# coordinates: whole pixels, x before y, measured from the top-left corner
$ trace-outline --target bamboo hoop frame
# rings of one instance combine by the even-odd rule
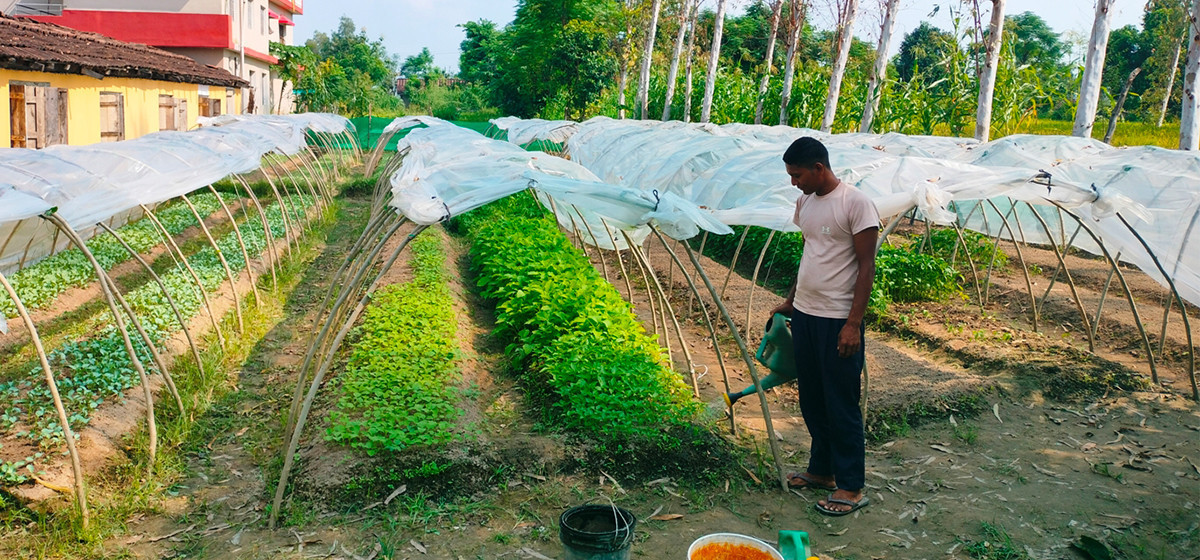
[[[1101,238],[1087,225],[1083,219],[1068,210],[1056,202],[1050,201],[1064,213],[1072,217],[1097,244],[1105,257],[1116,272],[1118,278],[1125,292],[1131,311],[1134,316],[1136,325],[1142,337],[1144,346],[1151,371],[1152,382],[1158,385],[1158,378],[1153,349],[1138,310],[1132,291],[1119,267],[1119,261],[1111,256]]]
[[[1038,322],[1039,316],[1037,306],[1037,302],[1033,291],[1032,282],[1025,261],[1021,247],[1021,243],[1025,242],[1022,230],[1022,241],[1018,244],[1016,232],[1012,228],[1008,219],[1002,215],[1003,228],[1007,228],[1012,242],[1015,248],[1027,288],[1028,293],[1030,300],[1033,328],[1036,333],[1038,330]],[[1015,220],[1018,214],[1015,212],[1016,202],[1010,198],[1011,209],[1010,213]],[[999,209],[991,199],[987,199],[990,206],[1000,214]],[[997,254],[993,252],[993,264]]]
[[[278,281],[276,268],[281,265],[275,238],[265,214],[265,211],[261,203],[244,177],[236,175],[236,182],[240,184],[246,192],[249,199],[252,203],[260,219],[264,232],[264,236],[267,242],[267,250],[271,257],[271,261],[268,267],[271,275],[273,291],[278,291]]]
[[[678,342],[683,352],[695,398],[700,396],[695,365],[674,310],[656,274],[651,266],[647,257],[633,244],[627,233],[623,232],[627,241],[630,245],[635,256],[640,259],[654,280],[654,285],[661,298],[664,313],[669,313],[676,332]],[[669,340],[669,333],[664,332],[664,337]],[[666,327],[664,323],[664,331],[666,331]]]
[[[55,214],[43,215],[44,218],[60,229],[81,251],[92,265],[99,282],[103,294],[112,314],[116,328],[121,335],[127,353],[135,370],[138,372],[146,402],[146,414],[149,442],[147,470],[147,479],[152,478],[156,459],[157,445],[157,429],[155,419],[153,394],[150,388],[148,376],[142,363],[138,357],[120,311],[107,281],[107,274],[83,241],[65,220]]]
[[[691,247],[687,243],[683,244],[692,263],[713,298],[721,314],[732,334],[755,386],[759,398],[767,432],[770,446],[782,490],[787,491],[787,480],[784,470],[768,405],[756,367],[743,339],[739,336],[736,325],[704,270]],[[652,230],[658,230],[651,225]]]
[[[753,307],[754,296],[758,281],[759,272],[768,250],[777,231],[771,230],[765,243],[760,253],[752,276],[747,306],[746,331],[745,340],[751,340],[751,322]]]
[[[1069,286],[1078,311],[1083,322],[1084,329],[1088,337],[1089,352],[1095,354],[1095,340],[1088,315],[1084,309],[1083,305],[1074,281],[1070,273],[1069,268],[1066,263],[1065,256],[1056,244],[1051,243]],[[1042,217],[1034,210],[1032,212],[1044,230],[1048,239],[1052,239],[1053,235],[1048,225]]]
[[[13,302],[21,319],[29,332],[50,392],[63,434],[71,462],[74,485],[75,504],[81,519],[82,528],[87,531],[89,523],[86,485],[80,459],[72,429],[60,395],[54,375],[35,323],[29,314],[22,301],[4,275],[0,272],[0,284]]]
[[[743,230],[733,255],[720,291],[720,297],[724,299],[727,288],[737,264],[745,240],[750,230],[751,226],[743,226]]]
[[[252,262],[250,258],[242,235],[240,231],[240,227],[233,213],[220,195],[210,183],[207,187],[220,203],[233,228],[234,233],[244,260],[246,275],[252,290],[253,297],[256,306],[262,305],[252,269]]]
[[[269,523],[269,529],[275,528],[290,473],[306,421],[324,376],[329,370],[336,355],[337,350],[366,305],[369,298],[386,272],[391,268],[395,261],[412,240],[428,227],[423,225],[417,225],[397,247],[366,290],[336,336],[320,368],[316,371],[307,395],[300,409],[288,446],[273,502]],[[379,244],[380,249],[391,236],[387,236]]]
[[[220,262],[224,271],[234,298],[234,308],[236,317],[238,324],[238,334],[243,333],[245,329],[244,322],[241,311],[240,297],[232,271],[224,257],[223,252],[216,242],[204,221],[195,207],[187,197],[187,195],[182,195],[181,198],[189,208],[197,219],[199,223],[204,236],[209,242]]]
[[[165,227],[153,212],[144,205],[140,205],[164,238],[169,250],[177,253],[180,261],[184,268],[188,271],[194,282],[204,307],[209,317],[220,346],[222,350],[226,350],[226,341],[220,327],[216,316],[212,309],[208,294],[204,288],[203,283],[183,252]]]

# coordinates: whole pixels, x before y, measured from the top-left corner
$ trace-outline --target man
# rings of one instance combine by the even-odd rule
[[[827,148],[817,140],[806,136],[795,141],[782,156],[793,185],[802,190],[793,219],[805,238],[804,250],[794,286],[785,301],[772,312],[790,314],[796,357],[801,411],[812,438],[808,471],[788,476],[793,488],[816,488],[834,491],[815,506],[822,514],[843,516],[867,505],[870,501],[863,493],[865,469],[865,445],[863,423],[859,406],[861,377],[864,364],[864,317],[875,272],[875,255],[879,226],[878,212],[869,198],[851,185],[842,182],[831,172]]]

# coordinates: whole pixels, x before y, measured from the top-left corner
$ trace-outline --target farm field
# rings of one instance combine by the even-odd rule
[[[80,533],[71,515],[70,468],[50,432],[37,439],[28,376],[34,357],[16,322],[0,348],[0,369],[16,414],[0,450],[11,469],[0,511],[0,558],[562,558],[558,517],[572,505],[612,502],[638,516],[634,558],[681,558],[693,539],[713,532],[736,532],[774,542],[777,530],[807,530],[819,558],[1059,558],[1096,546],[1126,558],[1184,558],[1200,540],[1194,510],[1200,503],[1200,412],[1188,395],[1189,339],[1177,311],[1162,325],[1166,289],[1130,265],[1122,269],[1155,349],[1154,385],[1139,329],[1124,300],[1110,296],[1093,345],[1075,307],[1097,308],[1110,281],[1107,262],[1075,250],[1065,256],[1073,281],[1057,278],[1058,255],[1048,246],[1002,242],[997,251],[983,235],[967,235],[961,254],[949,230],[905,218],[891,233],[880,257],[881,273],[867,340],[867,493],[873,505],[847,518],[822,517],[812,507],[822,493],[779,490],[767,426],[753,397],[736,403],[730,423],[720,395],[752,383],[734,338],[711,297],[694,295],[687,281],[700,282],[684,251],[694,250],[740,335],[756,348],[767,312],[781,300],[803,246],[798,236],[784,233],[765,251],[766,229],[750,228],[741,258],[729,269],[742,230],[677,242],[649,236],[640,255],[597,249],[585,230],[556,227],[550,209],[524,191],[430,227],[385,220],[373,197],[388,165],[365,178],[362,165],[334,152],[321,156],[337,197],[283,198],[287,211],[262,217],[275,230],[240,262],[231,221],[254,225],[252,201],[218,189],[231,205],[227,215],[214,196],[193,202],[238,277],[231,283],[217,262],[189,256],[210,275],[211,321],[197,298],[189,306],[203,368],[196,368],[187,342],[170,328],[172,318],[146,321],[162,339],[185,409],[184,416],[154,373],[160,440],[157,459],[148,463],[142,392],[128,367],[106,394],[75,393],[72,403],[95,402],[78,428],[93,507],[92,527]],[[80,345],[107,320],[100,287],[85,275],[44,298],[34,315],[49,347]],[[808,438],[792,384],[766,396],[784,470],[804,470]],[[374,290],[351,315],[323,316],[350,276],[375,277]],[[130,295],[152,280],[133,263],[112,257],[109,274]],[[289,431],[299,416],[303,425],[281,505],[273,506]],[[172,230],[184,255],[201,255],[208,236],[193,218]],[[177,269],[174,252],[149,241],[139,251],[161,275]],[[327,355],[314,350],[324,325],[344,322],[345,345]],[[969,271],[966,254],[995,263],[986,281]],[[77,373],[80,350],[55,355]],[[312,409],[290,404],[312,384]],[[363,239],[391,236],[367,257]],[[1039,296],[1038,326],[1033,325],[1029,290]],[[297,170],[275,169],[261,176],[276,179]]]

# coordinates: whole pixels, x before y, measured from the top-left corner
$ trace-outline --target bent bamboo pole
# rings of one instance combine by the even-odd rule
[[[1063,269],[1061,264],[1055,270],[1041,299],[1041,303],[1039,309],[1044,308],[1044,304],[1056,282]],[[1077,226],[1070,239],[1061,245],[1065,254],[1074,243],[1077,235],[1083,230],[1082,226]],[[1052,246],[1056,244],[1051,235],[1049,239]],[[1059,214],[1061,220],[1061,211]]]
[[[1069,286],[1078,311],[1084,324],[1084,328],[1088,337],[1089,348],[1089,352],[1095,353],[1095,339],[1092,332],[1089,316],[1084,309],[1082,302],[1077,289],[1065,260],[1065,255],[1059,250],[1058,246],[1052,243],[1054,250]],[[1030,203],[1031,211],[1043,228],[1048,238],[1052,238],[1052,233],[1048,225],[1040,215],[1035,211]]]
[[[347,255],[342,265],[331,280],[322,304],[318,309],[320,313],[326,313],[322,328],[318,331],[310,345],[303,362],[297,373],[297,382],[290,408],[286,433],[293,429],[300,409],[307,372],[317,353],[323,349],[330,330],[338,318],[337,310],[344,304],[382,249],[384,244],[407,220],[400,218],[387,231],[384,236],[372,245],[373,249],[367,258],[358,267],[351,267],[363,250],[368,239],[374,239],[379,227],[385,223],[385,214],[381,214],[379,219],[370,224]],[[328,305],[335,288],[340,286],[338,296],[332,307]],[[352,278],[349,282],[339,283],[340,279],[352,272]]]
[[[599,246],[597,237],[589,224],[585,220],[577,206],[572,205],[572,208],[579,217],[585,228],[591,237],[593,245],[601,264],[604,277],[607,282],[611,283],[609,276],[609,272],[603,248]]]
[[[220,262],[230,285],[234,301],[234,309],[238,324],[238,334],[243,333],[245,329],[242,315],[240,307],[240,297],[232,271],[224,257],[223,252],[216,242],[207,226],[195,207],[188,198],[187,195],[182,195],[181,198],[189,208],[197,219],[205,238],[208,240]]]
[[[746,238],[751,226],[743,226],[744,229],[736,247],[733,255],[720,291],[720,296],[724,298],[727,288],[735,269]]]
[[[768,404],[753,359],[746,346],[744,341],[739,335],[735,324],[733,320],[707,275],[703,270],[694,251],[685,242],[684,247],[692,263],[714,300],[734,339],[745,362],[756,389],[762,410],[770,446],[782,490],[787,491],[787,480],[781,458]]]
[[[728,373],[713,322],[708,309],[703,303],[701,296],[692,277],[687,271],[674,249],[666,245],[666,238],[656,229],[651,229],[664,245],[676,266],[680,269],[694,297],[699,300],[703,318],[710,335],[713,346],[721,372],[726,393],[732,392],[730,387]],[[729,414],[731,433],[737,435],[736,424],[733,411],[731,407]]]
[[[661,299],[664,313],[669,313],[674,327],[679,344],[683,352],[695,398],[700,396],[695,365],[674,310],[670,303],[666,293],[656,274],[651,266],[647,257],[633,245],[629,237],[625,234],[627,241],[633,249],[635,256],[642,260],[645,266],[650,272],[650,276],[654,281],[654,285]],[[664,319],[664,337],[669,339]]]
[[[1112,281],[1117,272],[1116,268],[1111,268],[1103,289],[1102,290],[1095,318],[1092,325],[1094,333],[1098,333],[1099,326],[1101,321],[1102,311],[1105,304],[1107,295],[1111,286]],[[1119,263],[1122,253],[1118,251],[1114,260]],[[1160,348],[1160,355],[1163,351],[1162,346]],[[1163,337],[1165,337],[1165,328]]]
[[[1060,216],[1064,213],[1076,220],[1082,230],[1086,232],[1100,248],[1103,254],[1115,271],[1125,293],[1138,330],[1142,338],[1151,372],[1152,382],[1157,383],[1157,372],[1153,349],[1143,323],[1130,287],[1119,267],[1119,261],[1111,255],[1100,237],[1078,216],[1055,201],[1050,202],[1060,209]],[[1044,220],[1038,219],[1045,225]]]
[[[278,291],[278,279],[276,270],[281,264],[275,241],[274,234],[266,217],[264,208],[248,183],[241,175],[234,175],[237,181],[247,193],[248,197],[252,202],[260,219],[264,232],[264,237],[266,241],[266,250],[270,258],[269,269],[271,274],[273,291]]]
[[[198,369],[203,373],[203,367],[201,357],[187,324],[165,284],[149,264],[120,237],[118,233],[105,224],[99,222],[97,225],[113,236],[148,273],[160,289],[173,313],[178,321],[196,361]],[[168,380],[168,387],[179,406],[181,416],[185,414],[183,403],[171,377],[160,357],[155,356],[160,368],[164,370],[164,379]]]
[[[321,366],[315,374],[291,435],[284,463],[276,489],[268,527],[274,530],[290,473],[306,421],[324,376],[330,368],[340,345],[365,307],[370,296],[376,289],[380,281],[409,243],[428,227],[424,225],[418,225],[397,247],[366,290],[349,316],[338,332]],[[379,243],[382,248],[388,238]]]
[[[50,392],[63,434],[72,466],[76,507],[81,517],[82,528],[87,531],[89,524],[89,516],[84,476],[74,436],[49,361],[35,324],[21,300],[4,275],[0,272],[0,283],[13,302],[21,319],[29,332]]]
[[[1116,216],[1137,239],[1152,259],[1155,265],[1166,281],[1177,303],[1181,308],[1181,314],[1184,323],[1187,339],[1189,362],[1189,368],[1188,372],[1194,400],[1200,400],[1200,388],[1197,384],[1195,368],[1195,347],[1186,306],[1176,287],[1175,283],[1157,256],[1143,237],[1118,211]]]
[[[613,242],[614,249],[616,254],[616,260],[621,270],[623,280],[627,288],[627,292],[630,305],[634,304],[634,295],[632,286],[628,272],[623,261],[622,253],[616,242],[617,240],[612,230],[605,219],[601,216],[601,222],[604,226],[608,236]]]
[[[1034,332],[1038,331],[1038,322],[1039,316],[1037,308],[1037,304],[1028,270],[1026,266],[1021,245],[1017,240],[1017,235],[1011,226],[1009,221],[1006,217],[1002,215],[1003,228],[1007,228],[1016,251],[1026,284],[1031,304],[1031,311],[1033,316],[1032,321]],[[1015,211],[1016,206],[1016,202],[1010,199],[1013,218],[1016,219],[1017,215]],[[988,199],[988,203],[1000,214],[999,210],[991,199]],[[995,258],[995,252],[992,257]]]
[[[749,341],[750,337],[752,316],[754,296],[760,270],[768,250],[772,242],[776,232],[775,230],[771,230],[758,258],[752,277],[748,299],[747,308],[746,329],[745,340]]]
[[[90,262],[98,279],[103,294],[112,314],[115,325],[121,335],[127,353],[140,379],[146,404],[146,413],[149,442],[147,472],[147,478],[152,479],[157,449],[157,429],[155,419],[153,396],[145,369],[135,350],[121,313],[106,279],[107,275],[86,245],[67,222],[55,214],[42,215],[63,232],[80,250]]]
[[[220,203],[233,228],[234,233],[244,260],[246,276],[252,289],[253,296],[256,306],[262,305],[261,302],[251,266],[252,264],[239,226],[234,215],[224,200],[210,183],[208,187],[210,191],[217,199]]]
[[[183,266],[189,273],[193,280],[200,295],[201,301],[208,315],[222,350],[226,349],[226,341],[219,327],[218,319],[212,309],[210,300],[201,280],[188,260],[186,256],[165,227],[158,219],[156,215],[143,204],[141,206],[151,220],[157,227],[160,233],[164,238],[169,249],[177,253]]]

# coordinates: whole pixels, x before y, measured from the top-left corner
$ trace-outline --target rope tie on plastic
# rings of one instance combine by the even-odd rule
[[[655,199],[655,206],[653,212],[657,213],[659,209],[661,202],[661,198],[657,189],[651,191]]]

